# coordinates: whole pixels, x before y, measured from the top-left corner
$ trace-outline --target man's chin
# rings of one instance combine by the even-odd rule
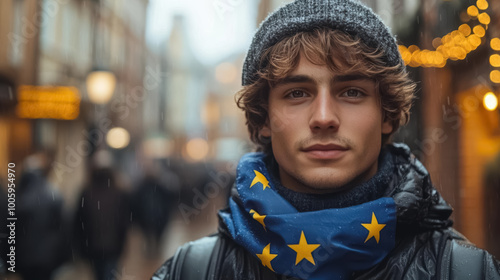
[[[303,183],[306,187],[309,192],[312,193],[318,194],[337,193],[345,191],[351,188],[348,184],[349,180],[334,180],[330,177],[324,178],[319,177],[315,177],[308,180],[306,179]]]

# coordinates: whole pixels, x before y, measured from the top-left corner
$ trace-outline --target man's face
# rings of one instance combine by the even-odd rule
[[[381,147],[381,136],[392,131],[391,122],[384,122],[378,90],[375,81],[359,73],[334,73],[325,65],[316,65],[309,62],[302,54],[297,68],[280,82],[270,88],[269,99],[268,122],[260,131],[262,136],[271,137],[274,156],[279,165],[280,179],[284,186],[295,191],[309,193],[326,193],[339,191],[350,188],[371,178],[377,172],[377,162]]]

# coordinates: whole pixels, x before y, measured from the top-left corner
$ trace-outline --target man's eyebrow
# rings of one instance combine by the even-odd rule
[[[293,83],[313,83],[314,81],[314,79],[313,78],[306,75],[294,75],[290,76],[287,76],[284,78],[277,81],[273,86],[280,86]]]
[[[305,75],[293,75],[291,76],[287,76],[273,84],[273,87],[287,85],[287,84],[298,83],[314,83],[315,81],[312,77]],[[335,76],[332,80],[332,82],[344,82],[362,80],[373,80],[373,78],[363,74],[355,73],[354,74],[336,75]]]
[[[347,74],[345,75],[337,75],[333,78],[333,82],[343,82],[361,80],[374,80],[373,78],[363,74]]]

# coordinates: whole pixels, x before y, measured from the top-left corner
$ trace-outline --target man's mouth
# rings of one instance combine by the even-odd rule
[[[331,143],[327,144],[315,144],[302,149],[303,153],[304,151],[308,157],[316,159],[337,159],[343,156],[349,149],[348,147],[338,144]]]

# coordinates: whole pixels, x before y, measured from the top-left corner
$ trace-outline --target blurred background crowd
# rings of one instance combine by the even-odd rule
[[[217,231],[217,209],[224,207],[234,181],[236,165],[240,156],[254,148],[248,140],[244,116],[235,105],[234,94],[239,88],[243,60],[254,30],[269,12],[290,0],[1,0],[0,5],[0,147],[0,257],[5,262],[8,251],[7,200],[9,163],[15,165],[16,223],[16,273],[3,274],[9,265],[0,263],[0,279],[148,279],[164,260],[171,256],[179,245]],[[401,53],[411,75],[419,84],[409,126],[401,129],[394,140],[407,143],[428,169],[437,188],[454,208],[455,227],[477,245],[500,257],[500,115],[498,104],[500,88],[500,2],[494,0],[362,0],[376,11],[397,36]]]

